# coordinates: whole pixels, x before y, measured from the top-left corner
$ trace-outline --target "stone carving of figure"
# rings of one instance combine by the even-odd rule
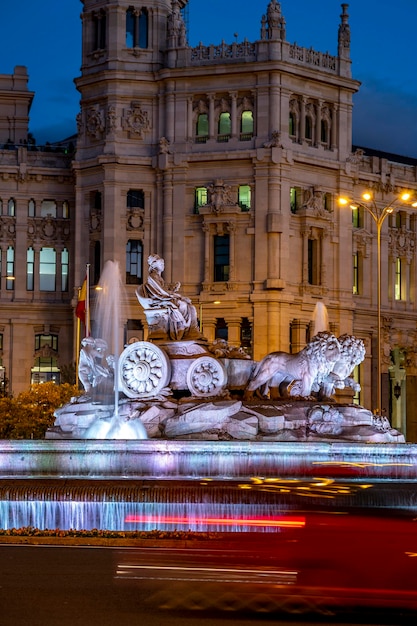
[[[110,355],[106,356],[108,347],[107,342],[100,338],[86,337],[81,342],[82,347],[80,353],[78,371],[79,379],[87,393],[96,387],[106,379],[113,378],[114,375],[112,367],[114,363],[114,357]],[[105,356],[107,364],[102,363]]]
[[[275,0],[271,0],[268,6],[267,11],[267,17],[269,36],[271,38],[275,38],[277,34],[281,39],[285,39],[285,21],[281,14],[281,8],[280,3]]]
[[[137,297],[144,309],[150,326],[150,336],[155,335],[173,340],[198,339],[202,338],[199,331],[196,310],[190,299],[178,293],[181,283],[177,282],[174,286],[167,285],[162,276],[165,267],[164,260],[156,254],[148,256],[148,277],[146,283],[140,286],[136,292]],[[155,309],[159,310],[164,309],[163,314],[158,313],[155,317],[152,313]]]

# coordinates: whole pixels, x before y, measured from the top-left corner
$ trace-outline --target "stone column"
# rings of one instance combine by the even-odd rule
[[[204,222],[202,227],[204,234],[204,283],[206,284],[211,282],[210,265],[210,260],[211,256],[210,251],[210,225]]]
[[[172,269],[173,255],[173,188],[171,171],[166,171],[164,175],[163,188],[163,255],[165,262],[165,280],[168,282],[172,282],[173,278],[172,277],[173,267]]]
[[[320,99],[317,104],[316,113],[316,118],[315,141],[315,145],[318,146],[321,144],[321,121],[322,117],[321,115],[322,105],[323,103]]]
[[[166,137],[170,142],[175,142],[175,129],[174,125],[175,119],[175,84],[173,81],[169,81],[166,87],[166,112],[165,119],[166,127],[165,131]]]
[[[227,231],[230,237],[230,244],[229,255],[230,253],[229,262],[229,281],[232,282],[236,280],[235,271],[235,248],[236,238],[235,234],[236,228],[236,223],[230,221],[227,225]]]
[[[302,143],[305,141],[305,114],[306,116],[305,106],[306,102],[305,97],[301,97],[300,118],[300,133],[299,142]]]
[[[188,113],[187,111],[188,123],[188,141],[193,141],[194,139],[195,131],[193,123],[193,99],[194,98],[190,97],[187,99]]]
[[[228,343],[233,346],[240,347],[241,343],[240,330],[241,332],[241,317],[233,318],[227,317],[225,321],[226,321],[228,328]]]
[[[331,132],[331,150],[335,150],[337,146],[337,127],[338,109],[337,105],[333,105],[332,113]]]
[[[239,130],[238,131],[237,109],[237,94],[236,92],[232,92],[230,93],[231,101],[231,134],[232,138],[233,138],[237,137]]]
[[[212,139],[218,134],[215,131],[215,110],[214,105],[215,101],[215,97],[212,93],[210,96],[209,94],[209,138]]]

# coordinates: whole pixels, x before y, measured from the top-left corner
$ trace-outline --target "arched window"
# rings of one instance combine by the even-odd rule
[[[312,139],[312,128],[313,128],[312,124],[312,120],[310,116],[308,114],[305,118],[305,139],[309,141],[313,140]]]
[[[143,281],[143,245],[141,241],[130,239],[126,245],[126,284],[141,284]]]
[[[321,120],[321,142],[327,146],[329,142],[329,129],[327,120]]]
[[[254,125],[253,112],[249,110],[242,111],[241,122],[241,131],[240,140],[248,140],[252,138],[254,131]]]
[[[230,138],[231,132],[231,117],[229,112],[222,112],[219,117],[218,128],[218,141],[226,141]]]
[[[35,211],[36,207],[35,202],[32,198],[28,202],[28,216],[30,217],[34,217],[35,215]]]
[[[8,216],[12,216],[13,218],[15,215],[15,211],[16,207],[14,198],[10,198],[8,202]]]
[[[204,142],[207,140],[209,133],[209,122],[207,113],[200,113],[197,118],[196,127],[196,137],[198,142]]]

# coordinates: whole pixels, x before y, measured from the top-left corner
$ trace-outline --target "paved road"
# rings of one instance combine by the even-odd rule
[[[321,617],[298,616],[268,611],[268,602],[255,604],[252,608],[243,608],[242,599],[220,592],[218,574],[213,574],[203,555],[193,565],[194,571],[203,576],[205,585],[192,583],[193,574],[188,574],[178,576],[172,568],[164,571],[162,585],[160,577],[164,562],[162,551],[146,549],[146,561],[143,557],[143,550],[124,548],[0,545],[0,626],[217,626],[229,626],[233,623],[242,626],[252,626],[265,623],[296,626],[308,624],[382,624],[392,626],[410,623],[409,618],[402,620],[398,614],[391,619],[387,616]],[[214,583],[218,599],[223,596],[215,611],[206,595]],[[237,585],[254,574],[240,570]]]

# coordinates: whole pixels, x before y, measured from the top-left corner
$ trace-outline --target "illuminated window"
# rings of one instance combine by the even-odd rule
[[[54,218],[56,218],[57,214],[57,205],[55,201],[56,200],[49,200],[45,199],[47,200],[42,200],[41,205],[41,216],[43,217],[50,216]]]
[[[290,190],[290,208],[291,212],[295,214],[301,207],[302,206],[302,202],[303,196],[302,189],[299,187],[291,187]]]
[[[128,240],[126,247],[126,284],[141,284],[143,281],[143,245],[141,241],[133,240]]]
[[[395,300],[402,300],[402,261],[400,258],[396,258],[395,265],[395,290],[394,288],[395,296]]]
[[[218,140],[226,140],[230,138],[231,132],[231,118],[229,112],[222,112],[219,117],[218,128],[218,136],[219,134]]]
[[[31,370],[31,384],[39,384],[47,382],[54,382],[59,385],[60,381],[60,371],[57,364],[57,357],[42,357],[35,357],[35,363]]]
[[[358,295],[359,293],[359,254],[357,251],[353,256],[353,286],[352,291],[354,295]]]
[[[34,273],[35,255],[34,250],[31,246],[27,251],[27,259],[26,282],[26,287],[27,291],[34,291]]]
[[[207,205],[208,199],[207,187],[197,187],[195,190],[195,200],[194,207],[195,213],[198,213],[200,207]]]
[[[221,282],[229,280],[230,260],[230,239],[229,235],[216,235],[214,238],[214,282]]]
[[[52,248],[42,248],[40,251],[39,272],[40,282],[40,291],[55,291],[56,287],[56,251]]]
[[[196,127],[196,140],[200,142],[204,142],[207,140],[209,133],[209,128],[208,113],[200,113],[197,118]]]
[[[15,282],[15,252],[13,247],[9,246],[7,250],[6,257],[6,290],[14,290]]]
[[[363,228],[364,218],[364,211],[363,207],[357,207],[355,206],[352,210],[352,224],[354,228]]]
[[[242,112],[241,121],[241,131],[240,140],[248,140],[252,138],[254,131],[254,125],[253,112],[248,110]]]
[[[243,185],[239,186],[238,195],[238,203],[242,210],[243,211],[249,211],[251,207],[251,189],[249,185]]]
[[[61,288],[62,292],[67,292],[69,287],[69,254],[68,250],[64,247],[61,254]]]
[[[43,348],[48,347],[52,350],[58,352],[58,335],[54,334],[35,334],[35,352]]]
[[[62,205],[62,217],[66,219],[70,217],[69,212],[69,203],[68,201],[64,201]]]

